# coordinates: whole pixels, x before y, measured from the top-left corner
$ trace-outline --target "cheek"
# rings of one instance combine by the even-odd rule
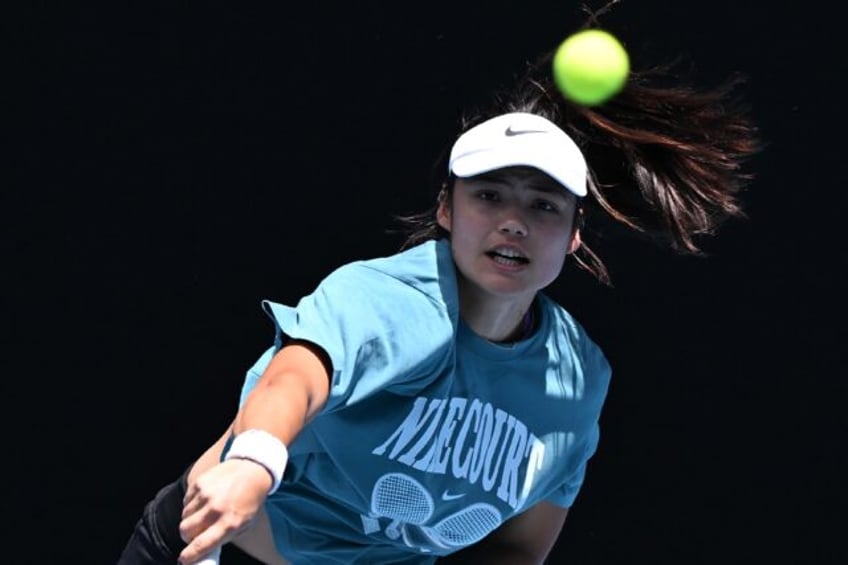
[[[568,252],[568,248],[567,243],[557,242],[557,244],[548,246],[546,249],[544,254],[545,262],[549,269],[555,270],[561,268],[565,262]]]
[[[453,222],[449,224],[452,238],[470,245],[474,243],[480,243],[491,229],[484,220],[472,213],[465,212],[461,214],[455,214],[448,218]]]
[[[546,254],[543,263],[538,271],[542,289],[559,278],[563,270],[567,256],[565,248],[560,252],[552,247],[551,252]]]
[[[543,254],[545,263],[547,267],[546,270],[555,271],[559,271],[564,264],[567,256],[572,250],[572,240],[570,230],[564,230],[560,226],[545,233],[541,239],[545,242]]]
[[[479,230],[480,218],[474,209],[467,206],[461,198],[456,196],[452,205],[442,204],[439,209],[436,217],[440,226],[451,233],[451,238],[461,237],[468,237]]]
[[[561,219],[560,221],[552,222],[542,226],[540,233],[545,240],[564,251],[568,250],[572,237],[572,230],[571,223]]]

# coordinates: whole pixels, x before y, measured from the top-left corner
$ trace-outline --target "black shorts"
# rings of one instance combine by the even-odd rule
[[[161,489],[145,507],[142,515],[136,524],[134,530],[116,565],[176,565],[179,554],[186,545],[179,533],[179,526],[181,518],[189,468],[177,480]]]

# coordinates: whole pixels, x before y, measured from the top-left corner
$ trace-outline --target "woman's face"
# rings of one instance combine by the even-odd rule
[[[449,232],[455,261],[461,274],[482,292],[502,298],[529,298],[555,280],[561,271],[566,255],[576,250],[580,243],[579,230],[574,230],[577,202],[576,197],[551,178],[537,170],[524,167],[502,169],[474,177],[456,179],[452,199],[441,202],[437,214],[438,224]]]

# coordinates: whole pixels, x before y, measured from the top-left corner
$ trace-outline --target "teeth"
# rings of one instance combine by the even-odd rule
[[[516,258],[524,258],[521,254],[514,250],[507,248],[497,248],[493,251],[500,255],[505,257]]]

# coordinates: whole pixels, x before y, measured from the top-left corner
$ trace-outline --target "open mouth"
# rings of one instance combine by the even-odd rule
[[[529,263],[529,259],[511,250],[506,250],[498,249],[487,252],[486,255],[493,259],[496,262],[505,265],[517,266],[518,265],[525,265]]]

